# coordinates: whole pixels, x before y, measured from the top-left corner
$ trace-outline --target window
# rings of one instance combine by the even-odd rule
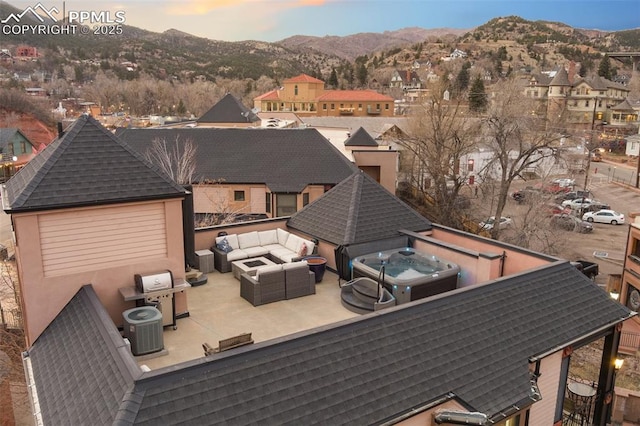
[[[234,201],[245,201],[245,191],[234,191]]]
[[[385,104],[385,110],[389,110],[389,104],[387,104],[389,103]]]
[[[585,103],[585,107],[589,107],[589,100],[586,100]]]
[[[267,192],[266,194],[265,209],[266,213],[271,213],[271,193]]]
[[[12,143],[10,143],[7,145],[8,151],[9,156],[13,156],[14,154],[14,147]]]
[[[331,110],[334,110],[335,108],[335,104],[332,103],[330,106]]]
[[[341,103],[340,106],[340,108],[344,108],[344,104]]]
[[[295,85],[294,88],[294,95],[297,96],[298,94],[298,85]]]
[[[297,194],[286,194],[276,194],[276,216],[279,217],[285,216],[289,216],[296,212],[297,208]]]
[[[303,193],[303,200],[302,202],[303,206],[307,206],[305,205],[309,204],[309,193],[307,192],[308,193]]]
[[[471,172],[474,170],[474,166],[475,160],[473,159],[469,159],[467,163],[468,165],[468,171]]]
[[[322,108],[325,112],[327,109],[327,104],[325,103],[322,104]]]
[[[380,103],[376,104],[376,110],[380,110],[380,104],[378,104]]]
[[[27,152],[26,149],[26,142],[22,141],[20,143],[21,154],[25,154]]]
[[[362,111],[363,106],[364,105],[360,103],[359,105],[358,103],[358,110],[361,111]]]

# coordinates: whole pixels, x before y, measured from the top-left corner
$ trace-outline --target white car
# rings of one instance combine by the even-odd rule
[[[480,228],[486,230],[491,230],[494,228],[496,220],[495,221],[495,216],[492,216],[485,221],[479,223]],[[499,229],[503,229],[512,225],[513,223],[511,218],[509,217],[501,217],[500,220],[499,225]]]
[[[585,213],[581,219],[590,222],[604,223],[616,225],[617,224],[624,224],[625,219],[623,214],[620,213],[613,210],[600,210],[598,211]]]
[[[576,198],[572,200],[566,200],[562,202],[562,207],[567,206],[572,208],[573,209],[578,209],[585,208],[594,203],[596,201],[595,200],[588,198]]]

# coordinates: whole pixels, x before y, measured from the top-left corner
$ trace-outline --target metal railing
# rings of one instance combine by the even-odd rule
[[[19,330],[23,329],[22,313],[20,309],[16,308],[10,309],[4,308],[0,304],[0,328],[11,330]]]

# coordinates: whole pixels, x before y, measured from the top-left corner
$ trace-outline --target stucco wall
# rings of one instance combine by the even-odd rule
[[[379,166],[380,170],[380,178],[379,183],[392,194],[395,194],[396,189],[399,154],[396,150],[355,150],[352,152],[355,163],[358,167],[375,166]]]
[[[54,214],[67,218],[72,218],[80,212],[94,213],[109,207],[104,206],[93,208],[59,210],[48,212],[20,213],[12,216],[16,238],[16,253],[22,296],[27,344],[31,344],[69,301],[82,285],[91,284],[117,326],[123,325],[122,312],[135,306],[134,302],[125,302],[117,289],[123,287],[134,286],[134,274],[149,274],[170,269],[175,279],[184,279],[185,275],[181,199],[153,203],[159,204],[164,212],[165,229],[157,230],[166,237],[166,249],[163,254],[145,255],[145,252],[133,254],[128,261],[119,256],[117,261],[111,262],[106,258],[98,265],[90,270],[80,270],[74,267],[74,272],[66,273],[59,271],[54,274],[45,274],[41,244],[41,235],[39,223],[43,216]],[[120,204],[117,206],[132,213],[152,203]],[[176,299],[176,313],[186,310],[186,294],[177,294]],[[112,235],[118,236],[119,231],[116,225]],[[124,245],[118,249],[126,252],[128,248]],[[93,250],[88,245],[84,250]]]

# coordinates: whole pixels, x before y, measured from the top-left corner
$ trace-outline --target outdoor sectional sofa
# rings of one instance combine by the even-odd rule
[[[316,248],[314,242],[304,239],[281,228],[272,230],[260,231],[254,231],[238,234],[232,234],[216,237],[215,244],[210,248],[214,255],[214,268],[222,273],[232,271],[231,262],[249,258],[264,256],[277,263],[288,263],[307,255],[311,255]]]
[[[240,296],[255,306],[286,299],[290,299],[315,294],[315,276],[314,272],[310,271],[306,261],[296,262],[259,267],[254,276],[246,273],[241,274],[240,283]]]

